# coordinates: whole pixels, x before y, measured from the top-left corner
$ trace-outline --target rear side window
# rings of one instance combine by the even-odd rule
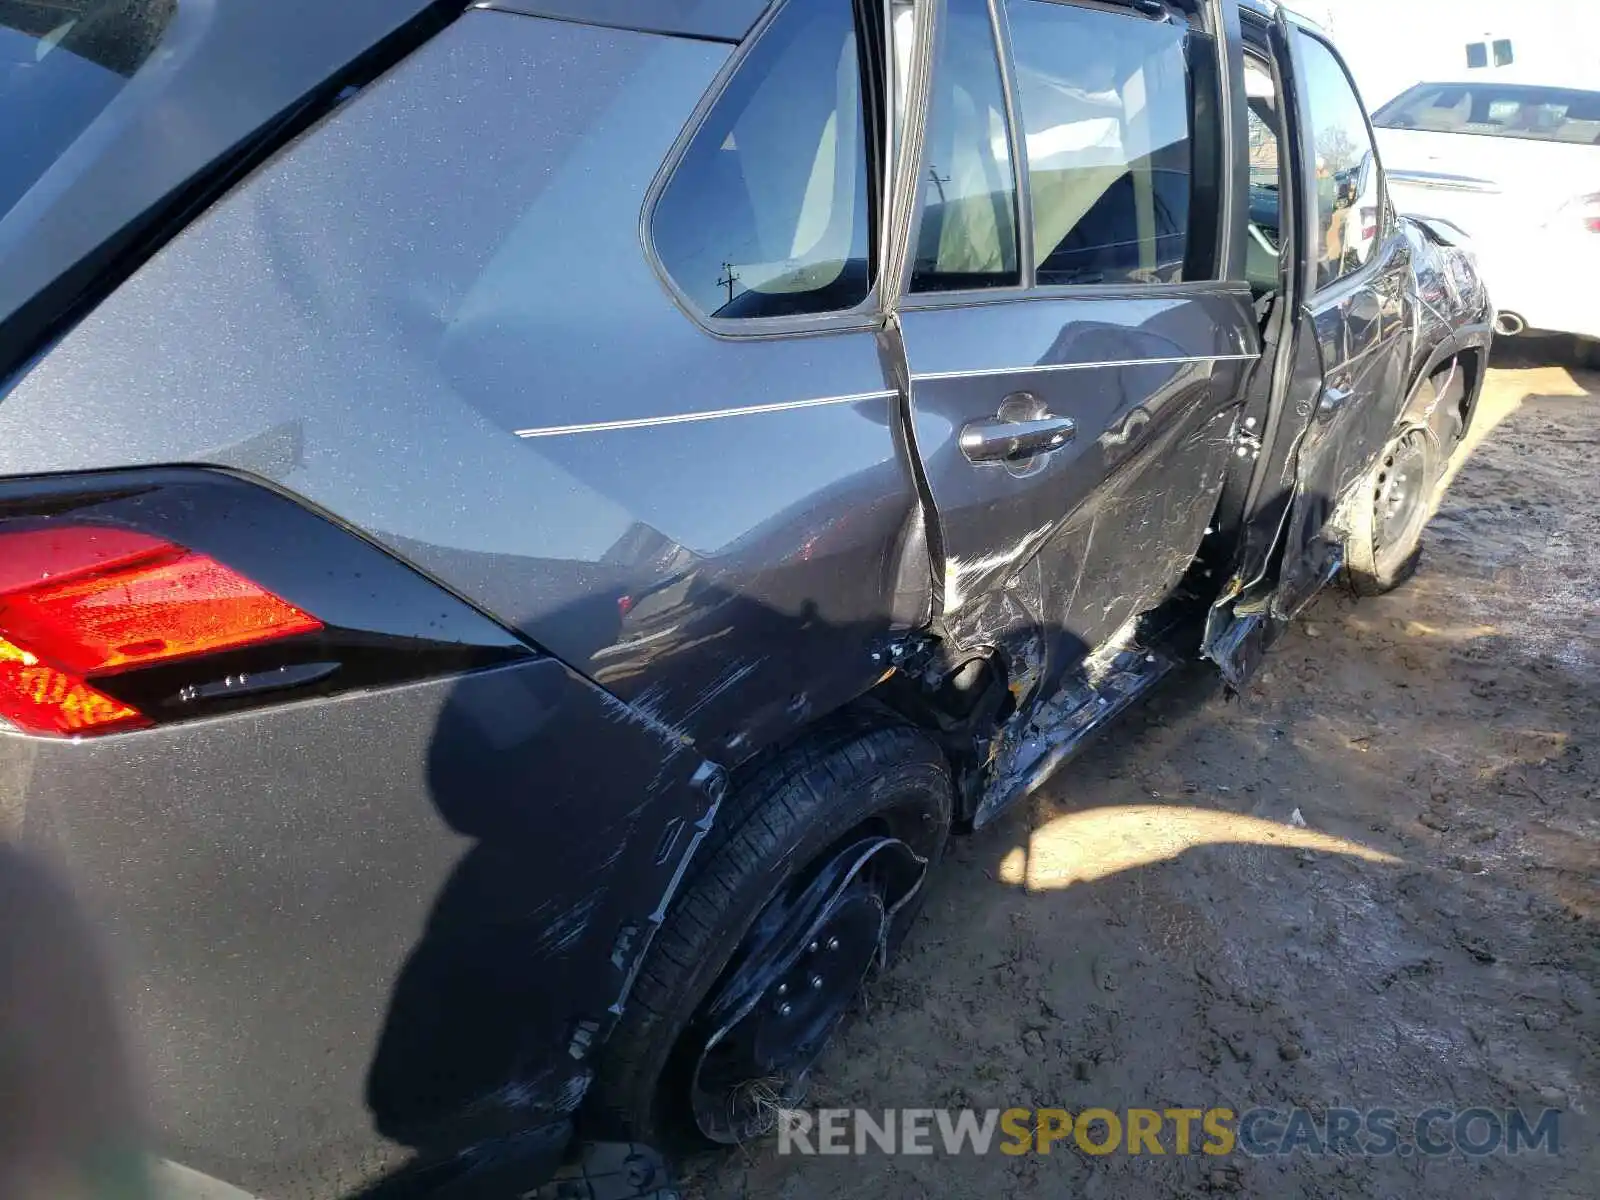
[[[0,125],[4,130],[0,166],[0,218],[4,217],[101,112],[152,53],[176,10],[176,0],[0,0]]]
[[[950,0],[941,28],[925,142],[925,165],[921,181],[922,209],[910,287],[913,292],[1014,285],[1019,283],[1016,196],[1004,91],[988,7],[986,0]]]
[[[1383,221],[1382,185],[1372,138],[1360,101],[1343,66],[1328,46],[1319,39],[1297,34],[1305,69],[1304,87],[1309,105],[1315,152],[1315,208],[1318,224],[1312,249],[1318,258],[1317,287],[1324,287],[1364,266],[1371,259]]]
[[[1160,19],[1043,0],[1010,0],[1007,4],[1030,180],[1037,282],[1043,284],[1154,283],[1184,280],[1194,179],[1190,79],[1186,49],[1188,26],[1175,18]]]
[[[789,0],[761,34],[696,131],[656,203],[651,221],[652,242],[663,267],[689,304],[710,318],[753,318],[813,314],[852,309],[865,300],[871,289],[868,172],[855,23],[851,0]]]
[[[1572,89],[1484,83],[1480,84],[1419,84],[1381,108],[1372,120],[1375,125],[1388,128],[1508,137],[1589,145],[1600,144],[1600,92]]]

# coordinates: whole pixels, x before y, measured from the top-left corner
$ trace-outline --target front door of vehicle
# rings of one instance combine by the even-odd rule
[[[1275,50],[1293,80],[1289,119],[1299,133],[1292,139],[1300,218],[1300,285],[1307,304],[1291,370],[1299,378],[1320,370],[1323,385],[1310,411],[1287,423],[1280,436],[1297,436],[1296,489],[1277,607],[1285,617],[1312,595],[1338,563],[1337,548],[1322,536],[1325,524],[1388,440],[1405,399],[1408,331],[1413,325],[1406,285],[1410,251],[1389,204],[1370,126],[1349,74],[1331,46],[1280,10],[1274,34]],[[1317,366],[1303,360],[1315,353]]]
[[[1046,655],[1011,668],[1045,680],[1112,635],[1180,578],[1205,534],[1229,455],[1240,377],[1260,350],[1247,287],[1210,283],[1218,248],[1214,203],[1219,169],[1214,42],[1175,8],[1155,15],[1039,0],[948,0],[941,8],[919,180],[920,197],[901,316],[917,449],[938,514],[946,631],[957,644],[1036,644]],[[992,27],[1010,49],[996,60]]]

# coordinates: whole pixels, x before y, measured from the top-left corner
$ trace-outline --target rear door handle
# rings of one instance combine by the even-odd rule
[[[1030,419],[1008,420],[1003,407],[1001,416],[968,422],[961,431],[960,448],[971,462],[1016,462],[1026,460],[1061,448],[1075,439],[1076,423],[1072,418],[1043,415]]]

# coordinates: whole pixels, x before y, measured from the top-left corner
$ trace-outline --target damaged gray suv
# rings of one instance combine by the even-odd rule
[[[0,815],[73,882],[122,973],[165,1157],[257,1196],[480,1195],[550,1174],[575,1137],[729,1143],[761,1133],[774,1101],[792,1100],[864,981],[901,941],[951,831],[982,827],[1032,791],[1181,660],[1204,656],[1237,689],[1293,615],[1330,581],[1372,594],[1404,581],[1483,382],[1494,312],[1459,233],[1395,215],[1363,106],[1336,52],[1316,30],[1249,0],[456,0],[0,0]]]

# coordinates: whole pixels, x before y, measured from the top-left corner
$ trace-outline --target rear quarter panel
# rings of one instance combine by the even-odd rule
[[[129,962],[167,1148],[174,1157],[268,1195],[335,1195],[371,1179],[407,1152],[460,1150],[471,1131],[442,1129],[443,1117],[485,1087],[480,1139],[562,1116],[577,1104],[595,1050],[714,801],[706,759],[734,760],[865,687],[882,671],[872,652],[892,630],[926,616],[927,590],[896,598],[921,518],[877,332],[758,341],[713,337],[679,309],[652,269],[639,228],[650,181],[732,51],[725,45],[475,9],[282,152],[179,236],[0,395],[0,476],[185,463],[220,465],[269,483],[385,546],[549,651],[541,688],[487,676],[70,747],[0,737],[0,779],[19,774],[29,830],[83,882]]]
[[[78,742],[0,734],[0,776],[28,844],[64,874],[106,942],[162,1155],[263,1197],[331,1199],[410,1163],[439,1163],[522,1130],[544,1130],[556,1152],[665,900],[717,803],[716,777],[690,747],[550,659],[463,676]]]
[[[725,45],[476,9],[257,173],[139,271],[0,399],[0,474],[184,462],[222,464],[261,477],[356,526],[635,705],[736,758],[868,686],[878,670],[871,654],[892,627],[926,615],[927,594],[894,597],[920,518],[894,391],[874,332],[761,340],[713,337],[679,308],[651,267],[640,222],[650,182],[732,51]]]

